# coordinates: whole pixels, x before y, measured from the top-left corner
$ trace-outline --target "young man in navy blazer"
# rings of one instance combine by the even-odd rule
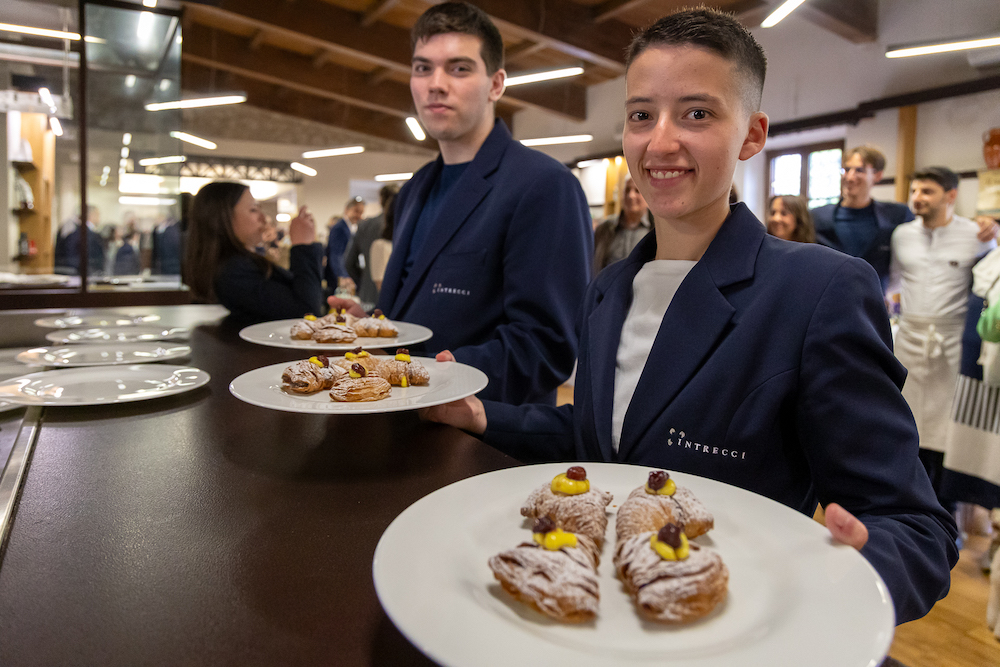
[[[495,119],[494,106],[504,91],[503,46],[499,32],[484,12],[469,4],[451,2],[433,6],[414,24],[411,91],[421,124],[440,146],[440,157],[417,172],[396,197],[394,242],[377,307],[389,318],[425,325],[435,332],[427,345],[411,347],[411,351],[442,352],[441,360],[453,359],[485,371],[490,381],[482,397],[509,403],[542,402],[554,405],[556,388],[570,375],[577,351],[575,324],[589,279],[593,252],[592,222],[585,196],[577,179],[560,163],[515,141],[503,122]],[[346,306],[339,300],[329,300],[330,306]]]
[[[624,151],[632,175],[654,216],[654,229],[626,259],[604,270],[590,287],[584,302],[574,406],[508,406],[473,398],[429,409],[424,416],[482,434],[485,441],[522,461],[565,460],[626,462],[697,474],[751,490],[812,516],[818,502],[825,506],[827,527],[835,539],[859,549],[886,581],[899,623],[923,616],[949,589],[950,570],[958,558],[955,521],[938,503],[919,458],[916,426],[900,391],[906,373],[892,354],[889,326],[877,275],[866,262],[815,244],[795,243],[772,237],[744,205],[727,203],[735,166],[764,147],[769,120],[759,109],[766,65],[765,54],[747,30],[727,14],[699,8],[668,16],[635,37],[627,58]]]

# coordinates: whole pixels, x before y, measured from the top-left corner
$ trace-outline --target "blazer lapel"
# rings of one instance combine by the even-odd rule
[[[406,280],[400,289],[394,303],[394,314],[398,314],[410,300],[422,279],[442,250],[467,220],[472,212],[494,187],[486,178],[495,172],[511,138],[510,134],[503,122],[497,120],[493,130],[459,180],[450,191],[447,204],[433,224]],[[426,194],[420,199],[421,205],[426,198]],[[415,217],[419,217],[418,209]],[[409,232],[412,237],[412,228]]]
[[[730,329],[736,312],[720,289],[753,277],[756,256],[765,233],[764,227],[742,203],[732,209],[731,214],[700,261],[693,267],[680,286],[664,317],[626,414],[619,446],[619,458],[626,461],[628,454],[702,366]]]

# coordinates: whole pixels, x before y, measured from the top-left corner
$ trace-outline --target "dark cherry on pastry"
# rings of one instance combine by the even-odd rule
[[[684,527],[685,535],[689,538],[694,538],[707,532],[714,527],[714,519],[712,515],[688,488],[678,486],[665,470],[657,470],[649,473],[646,484],[633,490],[619,508],[616,517],[616,531],[618,542],[638,533],[658,530],[667,523],[675,523]]]

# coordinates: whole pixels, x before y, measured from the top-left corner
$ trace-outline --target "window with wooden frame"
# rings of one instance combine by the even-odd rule
[[[840,196],[840,174],[844,144],[843,140],[832,141],[771,151],[767,152],[768,173],[766,184],[766,200],[773,196],[782,195],[803,196],[806,200],[810,209],[837,202]]]

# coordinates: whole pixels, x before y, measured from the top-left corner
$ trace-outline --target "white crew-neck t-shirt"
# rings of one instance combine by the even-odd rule
[[[643,266],[633,280],[633,299],[623,325],[619,346],[617,350],[612,421],[612,442],[614,449],[618,451],[625,416],[665,314],[679,286],[696,262],[683,260],[651,260]]]

